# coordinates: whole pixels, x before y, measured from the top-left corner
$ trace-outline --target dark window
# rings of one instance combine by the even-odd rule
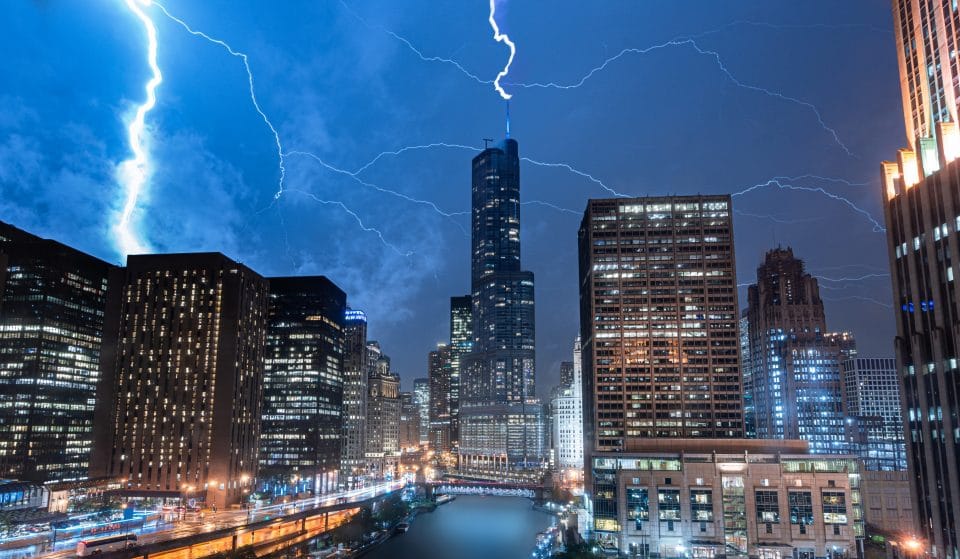
[[[791,525],[813,525],[813,517],[812,494],[808,491],[789,491],[790,520]],[[805,534],[805,529],[800,532]]]
[[[635,521],[637,530],[642,527],[641,522],[649,520],[649,502],[647,488],[635,488],[627,487],[627,519]]]

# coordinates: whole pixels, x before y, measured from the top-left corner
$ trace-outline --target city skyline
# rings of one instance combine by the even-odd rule
[[[554,26],[539,25],[532,7],[507,3],[498,18],[519,46],[505,89],[512,94],[512,131],[535,162],[566,163],[627,194],[738,192],[776,176],[818,175],[875,184],[875,162],[898,148],[903,138],[890,7],[863,2],[839,6],[824,2],[800,6],[709,7],[679,18],[671,6],[657,6],[646,23],[644,10],[582,14],[559,5]],[[447,338],[445,302],[430,298],[432,292],[467,293],[465,216],[442,217],[429,206],[368,188],[304,155],[287,155],[287,193],[271,208],[278,170],[269,130],[251,106],[242,62],[153,10],[164,82],[157,88],[158,107],[148,115],[154,169],[144,202],[145,236],[158,251],[220,251],[268,276],[325,274],[351,295],[351,304],[371,315],[372,337],[384,341],[408,390],[414,378],[424,376],[423,350]],[[266,12],[237,10],[234,26],[224,26],[207,7],[170,3],[171,14],[249,54],[258,97],[291,152],[307,150],[352,173],[382,152],[443,141],[482,150],[482,138],[503,135],[504,102],[488,85],[476,83],[449,64],[425,62],[377,25],[405,37],[427,56],[449,56],[485,80],[503,68],[505,48],[489,39],[484,3],[441,10],[426,26],[412,10],[360,2],[347,4],[369,27],[340,4]],[[116,263],[110,228],[119,193],[113,171],[128,155],[122,129],[126,113],[142,100],[147,68],[142,25],[118,2],[93,8],[18,6],[11,17],[20,24],[3,42],[24,55],[8,62],[12,75],[37,62],[46,69],[9,88],[0,126],[7,137],[0,162],[4,217],[13,224]],[[766,187],[734,199],[742,278],[775,240],[808,255],[810,270],[833,279],[886,273],[882,238],[864,218],[841,203],[811,192],[785,192]],[[575,298],[575,286],[561,279],[575,268],[575,238],[556,234],[575,227],[577,217],[542,203],[580,212],[588,199],[611,194],[581,175],[524,161],[525,182],[525,268],[539,274],[538,396],[544,397],[555,383],[576,325],[576,305],[556,304]],[[438,206],[446,214],[468,207],[468,180],[461,163],[476,153],[467,149],[436,147],[383,156],[358,178]],[[888,309],[858,297],[889,301],[888,278],[875,276],[858,282],[834,282],[827,303],[838,329],[856,331],[865,351],[881,357],[893,332]],[[808,107],[736,86],[706,57],[688,45],[623,56],[590,78],[580,90],[510,86],[515,82],[572,84],[623,48],[646,48],[678,36],[714,31],[696,39],[703,48],[716,51],[738,80],[816,105],[824,122],[857,157],[849,157]],[[879,219],[880,203],[872,189],[813,179],[796,182],[850,197]],[[863,256],[852,263],[837,250],[814,254],[813,245],[825,242],[819,225],[845,219],[852,227],[839,246]],[[344,204],[410,258],[391,250],[336,204],[317,204],[298,190]],[[775,40],[790,72],[766,64],[752,46]],[[73,69],[59,68],[48,50],[67,43],[75,50]],[[574,36],[581,17],[609,34],[587,33],[566,46],[558,37]],[[305,33],[328,27],[338,31],[300,53]],[[311,26],[286,26],[293,10],[309,10]],[[105,78],[91,61],[104,60],[123,77]],[[359,88],[365,78],[388,88],[407,82],[401,92]],[[568,49],[563,68],[549,62],[556,44]],[[833,83],[815,81],[827,59],[834,68]],[[576,130],[583,143],[554,137],[555,128]],[[327,253],[313,248],[346,236],[350,242]],[[612,109],[601,114],[584,101],[596,96]],[[759,123],[773,119],[782,135],[763,131]],[[446,118],[466,105],[477,108],[468,117]],[[110,39],[95,47],[78,33]],[[58,111],[65,104],[77,107],[67,118]],[[68,217],[53,200],[68,200]],[[356,132],[372,138],[362,145],[352,137]],[[698,170],[723,167],[720,177]],[[738,19],[775,25],[734,24]]]

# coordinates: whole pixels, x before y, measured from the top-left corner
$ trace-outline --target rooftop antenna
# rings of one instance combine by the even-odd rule
[[[483,138],[484,146],[485,144],[485,149],[488,149],[489,147],[489,143],[494,141],[493,139],[485,138]]]
[[[510,104],[508,99],[506,102],[506,138],[509,139],[510,137]]]

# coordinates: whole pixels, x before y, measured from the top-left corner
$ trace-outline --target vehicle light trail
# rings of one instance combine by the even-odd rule
[[[151,77],[145,84],[146,99],[135,111],[127,126],[128,144],[134,158],[123,161],[117,167],[117,178],[124,191],[124,201],[118,220],[114,226],[115,242],[122,257],[133,254],[150,252],[149,246],[135,230],[133,220],[140,196],[146,187],[151,168],[146,142],[146,115],[157,105],[156,89],[164,80],[158,64],[158,46],[156,25],[143,8],[150,3],[137,0],[125,0],[126,7],[143,23],[147,39],[147,63],[151,71]]]

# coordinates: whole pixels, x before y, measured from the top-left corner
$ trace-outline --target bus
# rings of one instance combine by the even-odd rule
[[[80,541],[77,546],[77,556],[81,557],[95,555],[106,552],[120,550],[130,548],[137,545],[137,536],[132,533],[85,540]]]

